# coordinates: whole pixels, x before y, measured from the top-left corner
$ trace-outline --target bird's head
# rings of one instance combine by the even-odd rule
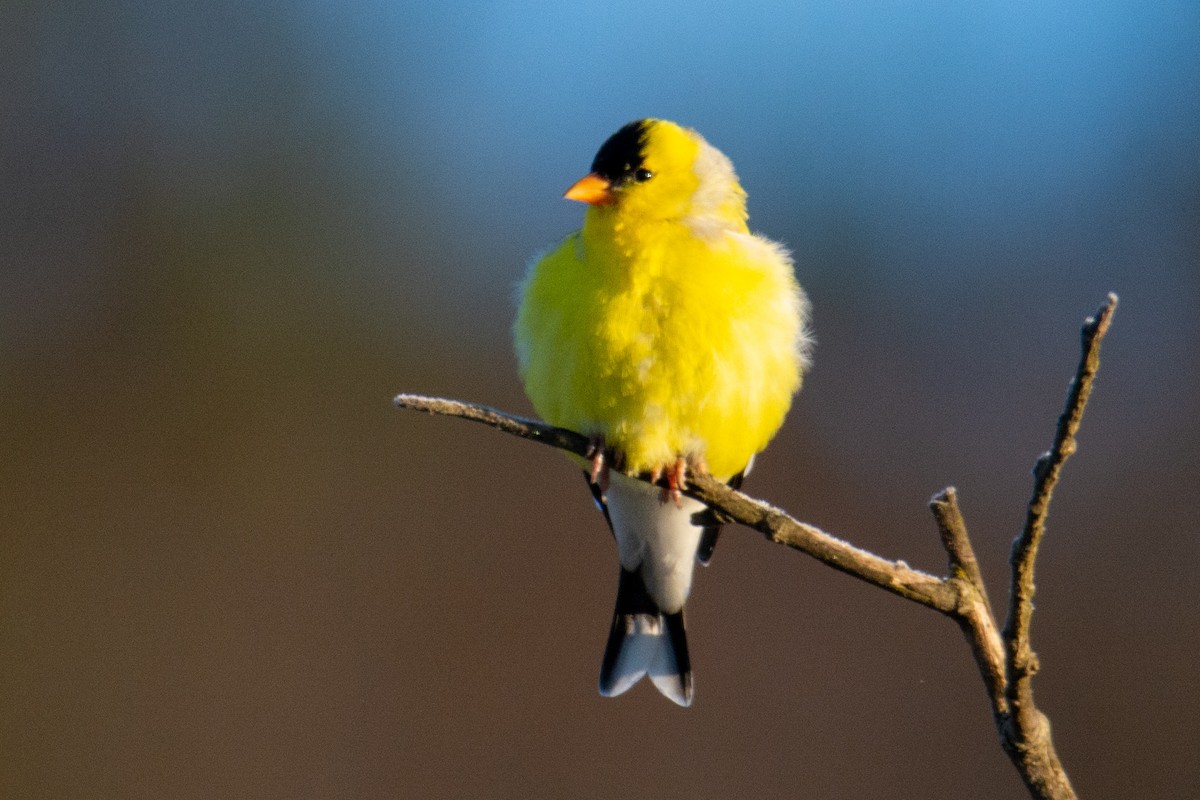
[[[608,139],[597,152],[589,174],[574,184],[565,194],[566,198],[588,203],[603,214],[614,214],[635,222],[680,221],[697,229],[745,227],[745,196],[729,159],[709,144],[696,132],[665,120],[643,119],[625,125]]]

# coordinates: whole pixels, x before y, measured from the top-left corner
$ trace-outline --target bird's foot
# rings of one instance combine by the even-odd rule
[[[585,452],[585,456],[590,462],[590,467],[587,473],[590,482],[598,487],[603,498],[609,486],[611,469],[615,469],[619,472],[625,468],[626,459],[624,451],[618,448],[607,446],[605,436],[601,434],[595,434],[588,437],[588,446]]]
[[[607,452],[605,444],[605,438],[603,434],[596,434],[589,437],[589,441],[585,456],[591,463],[589,475],[590,482],[600,488],[602,497],[607,490],[610,477],[610,466],[607,456]]]
[[[686,476],[689,465],[697,474],[707,474],[708,470],[703,458],[687,458],[679,455],[672,464],[657,464],[650,472],[651,481],[656,484],[665,474],[667,483],[663,489],[660,499],[663,504],[669,501],[674,502],[677,508],[682,508],[682,491],[687,488]]]

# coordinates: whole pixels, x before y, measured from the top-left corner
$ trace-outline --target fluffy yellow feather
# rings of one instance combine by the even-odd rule
[[[735,484],[782,424],[808,360],[807,302],[794,277],[790,258],[778,244],[748,232],[744,193],[728,159],[693,131],[667,121],[648,119],[628,124],[603,143],[588,175],[569,189],[565,197],[589,203],[583,227],[533,262],[523,284],[514,332],[522,379],[537,412],[549,422],[591,436],[600,446],[588,475],[596,500],[614,532],[621,565],[617,601],[600,676],[600,693],[618,696],[647,674],[662,693],[686,707],[694,694],[682,613],[697,558],[707,564],[719,527],[704,512],[703,504],[680,495],[683,467],[689,464]],[[606,452],[628,475],[667,473],[671,490],[667,494],[620,474],[601,467]]]
[[[583,228],[534,263],[522,287],[515,334],[524,386],[539,415],[550,423],[604,438],[607,444],[624,452],[627,472],[638,473],[669,465],[680,455],[705,464],[715,477],[726,479],[742,470],[778,430],[800,384],[809,346],[805,328],[807,304],[795,280],[791,260],[779,245],[748,232],[744,193],[727,158],[692,131],[662,120],[639,121],[643,166],[653,177],[613,187],[613,200],[589,207]]]

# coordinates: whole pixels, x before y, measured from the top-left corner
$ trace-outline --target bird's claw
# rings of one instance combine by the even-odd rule
[[[610,466],[606,454],[605,437],[601,434],[589,436],[589,443],[585,455],[590,459],[591,465],[589,475],[590,482],[600,488],[602,497],[607,490],[610,477]]]
[[[699,474],[707,474],[707,466],[702,458],[690,459],[679,455],[671,465],[661,464],[657,465],[651,470],[650,477],[652,482],[657,483],[666,474],[666,485],[662,490],[660,499],[663,504],[669,501],[673,502],[677,508],[682,508],[682,492],[687,489],[687,471],[690,463],[693,470]]]

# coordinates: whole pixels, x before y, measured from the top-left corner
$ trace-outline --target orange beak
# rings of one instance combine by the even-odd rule
[[[587,203],[594,206],[601,206],[613,203],[616,199],[611,182],[596,173],[590,173],[571,186],[564,194],[563,198]]]

